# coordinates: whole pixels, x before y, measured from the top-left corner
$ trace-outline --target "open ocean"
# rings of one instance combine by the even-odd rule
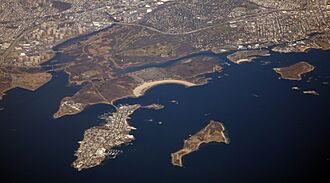
[[[114,107],[107,105],[97,105],[89,107],[78,115],[64,117],[56,120],[52,119],[52,114],[57,111],[60,101],[63,97],[72,95],[80,88],[68,86],[66,74],[60,72],[54,73],[53,79],[34,93],[20,88],[11,90],[0,103],[0,108],[5,107],[0,112],[1,127],[0,132],[0,158],[1,182],[47,182],[52,183],[77,182],[81,183],[94,182],[137,182],[146,183],[150,182],[231,183],[273,183],[290,183],[294,182],[325,183],[330,182],[330,86],[321,83],[330,81],[330,51],[312,50],[308,53],[295,53],[283,54],[275,53],[270,57],[263,57],[254,62],[226,67],[223,72],[208,75],[213,78],[207,85],[189,88],[172,84],[158,86],[148,91],[145,96],[138,98],[128,98],[117,101],[116,104],[144,104],[159,103],[166,107],[160,111],[142,109],[133,114],[130,124],[138,129],[132,133],[136,139],[133,143],[119,147],[124,153],[115,159],[109,159],[100,166],[79,172],[69,166],[75,160],[74,153],[86,129],[102,123],[97,117],[106,112],[114,111]],[[180,168],[171,165],[170,154],[183,146],[183,140],[195,133],[208,124],[209,120],[217,120],[223,122],[231,141],[229,145],[212,143],[202,146],[200,150],[188,155],[183,159],[184,167]],[[302,81],[289,81],[281,79],[271,68],[291,65],[300,61],[306,61],[315,66],[316,70],[306,75]],[[320,96],[307,95],[291,90],[291,86],[298,86],[302,89],[314,89],[319,92]],[[224,56],[212,55],[222,63],[226,61]],[[262,65],[263,61],[271,61],[270,65]],[[202,56],[209,53],[194,54],[194,56]],[[170,100],[177,100],[179,104],[174,104]],[[313,78],[307,83],[309,77]]]

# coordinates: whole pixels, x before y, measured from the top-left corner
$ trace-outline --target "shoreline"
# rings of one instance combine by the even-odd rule
[[[171,161],[172,165],[176,166],[183,167],[183,165],[182,158],[187,155],[191,153],[199,150],[202,144],[207,144],[212,142],[229,144],[230,140],[226,132],[224,125],[220,122],[215,121],[211,120],[209,124],[195,134],[189,137],[188,139],[184,140],[184,143],[183,148],[173,153],[171,153]]]
[[[197,86],[198,84],[182,80],[178,80],[170,79],[168,80],[161,80],[150,82],[146,82],[139,85],[133,89],[132,93],[127,95],[116,98],[110,101],[105,101],[93,103],[90,103],[84,106],[83,107],[80,111],[76,111],[75,113],[65,114],[58,115],[60,109],[59,107],[58,111],[53,114],[53,118],[56,119],[66,116],[75,115],[81,112],[87,108],[87,107],[98,104],[103,104],[110,105],[116,107],[116,106],[114,103],[119,100],[131,97],[135,97],[136,98],[145,95],[145,92],[150,89],[156,86],[164,84],[178,84],[183,85],[187,87]],[[62,105],[62,100],[61,103]]]
[[[133,89],[133,94],[135,97],[139,97],[144,95],[146,91],[156,86],[164,84],[178,84],[183,85],[187,87],[197,86],[197,84],[190,82],[182,80],[169,79],[167,80],[161,80],[149,82],[145,82],[138,86]]]
[[[306,74],[315,70],[315,67],[312,65],[305,61],[302,61],[286,67],[282,67],[274,68],[272,69],[278,74],[279,74],[282,79],[299,81],[302,80],[302,75]],[[298,68],[298,72],[297,70]]]

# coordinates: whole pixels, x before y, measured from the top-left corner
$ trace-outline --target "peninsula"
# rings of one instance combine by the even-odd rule
[[[283,79],[292,80],[301,80],[302,78],[301,76],[306,73],[310,72],[314,70],[314,66],[310,64],[307,62],[302,61],[287,67],[278,68],[274,68],[274,71],[279,74],[280,74]]]
[[[84,61],[87,63],[74,63],[65,70],[69,75],[70,82],[73,84],[78,83],[84,83],[83,88],[74,95],[63,98],[58,111],[54,114],[54,118],[58,118],[67,115],[73,115],[79,113],[86,107],[97,103],[112,104],[116,100],[128,97],[138,97],[144,94],[149,89],[157,85],[171,83],[183,85],[188,87],[205,84],[209,81],[204,75],[208,73],[216,72],[223,70],[217,59],[210,57],[195,57],[190,59],[184,59],[180,62],[174,63],[164,67],[158,66],[153,66],[129,71],[117,68],[119,71],[115,72],[110,68],[101,64],[105,64],[109,65],[109,63],[99,63]],[[132,68],[131,66],[126,69]]]
[[[242,51],[238,51],[234,53],[227,56],[228,59],[233,62],[237,64],[239,64],[243,62],[251,62],[258,58],[258,57],[265,56],[269,56],[270,54],[268,50],[244,50]]]
[[[28,71],[24,71],[26,70],[22,68],[13,68],[9,67],[3,68],[0,67],[0,101],[5,94],[5,92],[17,87],[33,91],[37,90],[40,87],[52,79],[52,75],[50,73],[44,72],[39,72],[40,69],[36,69]]]
[[[184,156],[198,150],[201,144],[207,143],[214,142],[229,144],[231,142],[230,141],[225,131],[225,129],[222,123],[215,121],[211,120],[209,124],[201,130],[195,134],[193,135],[188,139],[184,141],[184,147],[180,150],[176,152],[171,154],[172,159],[171,161],[173,165],[182,167],[183,165],[182,160],[183,156]]]

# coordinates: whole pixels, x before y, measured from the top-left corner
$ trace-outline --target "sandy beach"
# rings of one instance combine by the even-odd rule
[[[155,86],[163,84],[170,84],[174,83],[175,84],[179,84],[183,85],[187,87],[196,86],[196,84],[187,81],[181,80],[160,80],[158,81],[146,82],[138,86],[133,90],[133,94],[137,97],[144,95],[145,92],[149,89]]]

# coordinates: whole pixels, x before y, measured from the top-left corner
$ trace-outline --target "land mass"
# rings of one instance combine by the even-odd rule
[[[238,51],[232,54],[227,56],[228,59],[233,62],[237,64],[239,64],[243,62],[251,62],[257,58],[263,56],[269,56],[270,54],[268,50],[244,50],[242,51]]]
[[[81,82],[85,84],[82,89],[73,96],[64,98],[61,103],[58,111],[54,114],[54,118],[58,118],[67,115],[71,115],[79,113],[86,107],[98,103],[113,104],[113,102],[119,99],[127,97],[138,97],[144,94],[146,90],[147,90],[154,86],[167,83],[171,83],[182,84],[188,87],[207,83],[207,78],[203,77],[205,74],[223,70],[222,69],[217,60],[211,57],[197,57],[190,59],[185,59],[181,62],[173,63],[166,67],[161,67],[153,66],[124,72],[116,71],[118,72],[111,71],[110,67],[102,67],[97,63],[88,63],[89,67],[83,63],[72,64],[69,68],[66,69],[66,72],[70,73],[70,82],[73,83]],[[93,73],[93,75],[84,74],[84,72]]]
[[[41,0],[10,3],[6,0],[1,8],[0,35],[0,69],[4,70],[8,67],[40,68],[40,63],[49,68],[55,67],[66,72],[69,76],[70,84],[83,86],[74,95],[63,98],[58,111],[54,114],[55,118],[79,113],[88,106],[101,103],[111,104],[118,99],[142,95],[151,83],[162,83],[172,80],[187,82],[189,86],[206,84],[208,81],[207,74],[218,71],[223,69],[222,61],[216,61],[208,57],[194,57],[183,59],[197,52],[206,51],[217,53],[240,50],[229,57],[236,64],[245,61],[251,61],[257,57],[268,55],[267,51],[262,50],[272,46],[285,47],[292,51],[299,51],[299,45],[303,45],[305,50],[309,48],[329,49],[329,18],[330,8],[326,0],[290,0],[281,2],[273,0],[200,0],[192,1],[188,0],[174,1],[153,0],[139,1],[103,1],[79,3],[73,0],[63,1],[47,1]],[[9,79],[15,77],[15,72],[7,71],[5,75],[0,77],[0,97],[11,88],[18,86]],[[53,46],[75,36],[86,34],[101,29],[102,30],[63,44],[55,48],[56,54],[69,59],[59,59],[55,62],[45,62],[54,56]],[[24,82],[26,84],[32,81],[27,77]],[[45,82],[39,82],[40,87]],[[177,59],[184,60],[178,63]]]
[[[25,85],[33,85],[33,88],[38,88],[47,82],[39,82],[38,86],[30,74],[31,70],[38,69],[42,76],[46,71],[41,69],[40,65],[47,61],[56,55],[57,51],[53,51],[53,47],[65,41],[74,37],[84,35],[102,29],[109,26],[114,22],[119,20],[124,23],[131,23],[137,20],[163,3],[152,0],[128,2],[124,1],[116,1],[100,0],[93,2],[86,0],[67,0],[63,1],[59,0],[26,0],[22,1],[2,0],[0,7],[0,70],[5,70],[9,67],[13,68],[4,73],[0,73],[0,100],[7,90],[17,87],[22,87],[15,83],[11,83],[11,78],[16,77],[15,72],[24,68],[26,72],[20,72],[26,76],[19,79]],[[137,12],[132,14],[131,12]]]
[[[41,71],[40,73],[40,69],[36,69],[27,71],[23,68],[19,68],[15,67],[15,68],[10,67],[2,68],[0,67],[0,101],[6,92],[12,89],[17,87],[33,91],[37,90],[40,87],[46,83],[51,80],[52,76],[50,73],[48,73]]]
[[[103,125],[101,125],[92,127],[86,130],[83,137],[82,141],[78,142],[80,145],[78,149],[75,153],[76,159],[72,164],[73,167],[79,171],[84,169],[88,169],[99,165],[105,160],[109,157],[115,158],[121,151],[114,148],[116,148],[123,144],[128,143],[134,140],[134,136],[129,133],[136,128],[129,125],[128,120],[133,113],[139,109],[142,108],[146,109],[159,110],[164,108],[164,106],[159,104],[151,104],[146,106],[142,106],[138,104],[132,105],[123,105],[116,107],[116,111],[112,113],[111,112],[103,114],[99,118],[105,121]]]
[[[127,121],[130,115],[131,115],[142,106],[138,105],[125,105],[118,108],[116,112],[112,114],[108,113],[105,114],[100,118],[105,120],[105,124],[103,125],[93,127],[85,131],[83,139],[80,143],[79,147],[75,154],[77,158],[72,164],[72,166],[80,171],[81,170],[91,168],[97,166],[103,162],[111,153],[114,148],[122,144],[130,142],[134,140],[134,136],[129,134],[131,130],[136,129],[129,125]]]
[[[317,91],[313,90],[306,90],[302,92],[305,94],[306,94],[318,96],[320,95]]]
[[[330,35],[329,30],[326,30],[324,34],[318,34],[311,37],[307,36],[305,39],[292,42],[283,44],[284,45],[279,45],[272,48],[272,51],[277,52],[285,53],[296,52],[306,52],[311,49],[316,49],[329,50],[330,48],[330,43],[328,40],[330,39]]]
[[[171,154],[172,159],[171,161],[173,165],[182,167],[183,166],[182,159],[184,156],[198,150],[202,144],[213,142],[223,143],[227,144],[231,143],[225,131],[225,129],[222,123],[215,121],[211,121],[208,125],[198,132],[190,137],[190,138],[184,141],[184,147],[180,150]]]
[[[148,106],[143,106],[143,108],[156,110],[160,110],[166,107],[164,106],[163,105],[154,103],[155,104],[146,105]]]
[[[307,62],[302,61],[287,67],[278,68],[274,68],[274,71],[279,74],[280,74],[283,79],[292,80],[300,80],[303,78],[301,77],[304,73],[305,74],[314,70],[314,66],[310,64]]]

